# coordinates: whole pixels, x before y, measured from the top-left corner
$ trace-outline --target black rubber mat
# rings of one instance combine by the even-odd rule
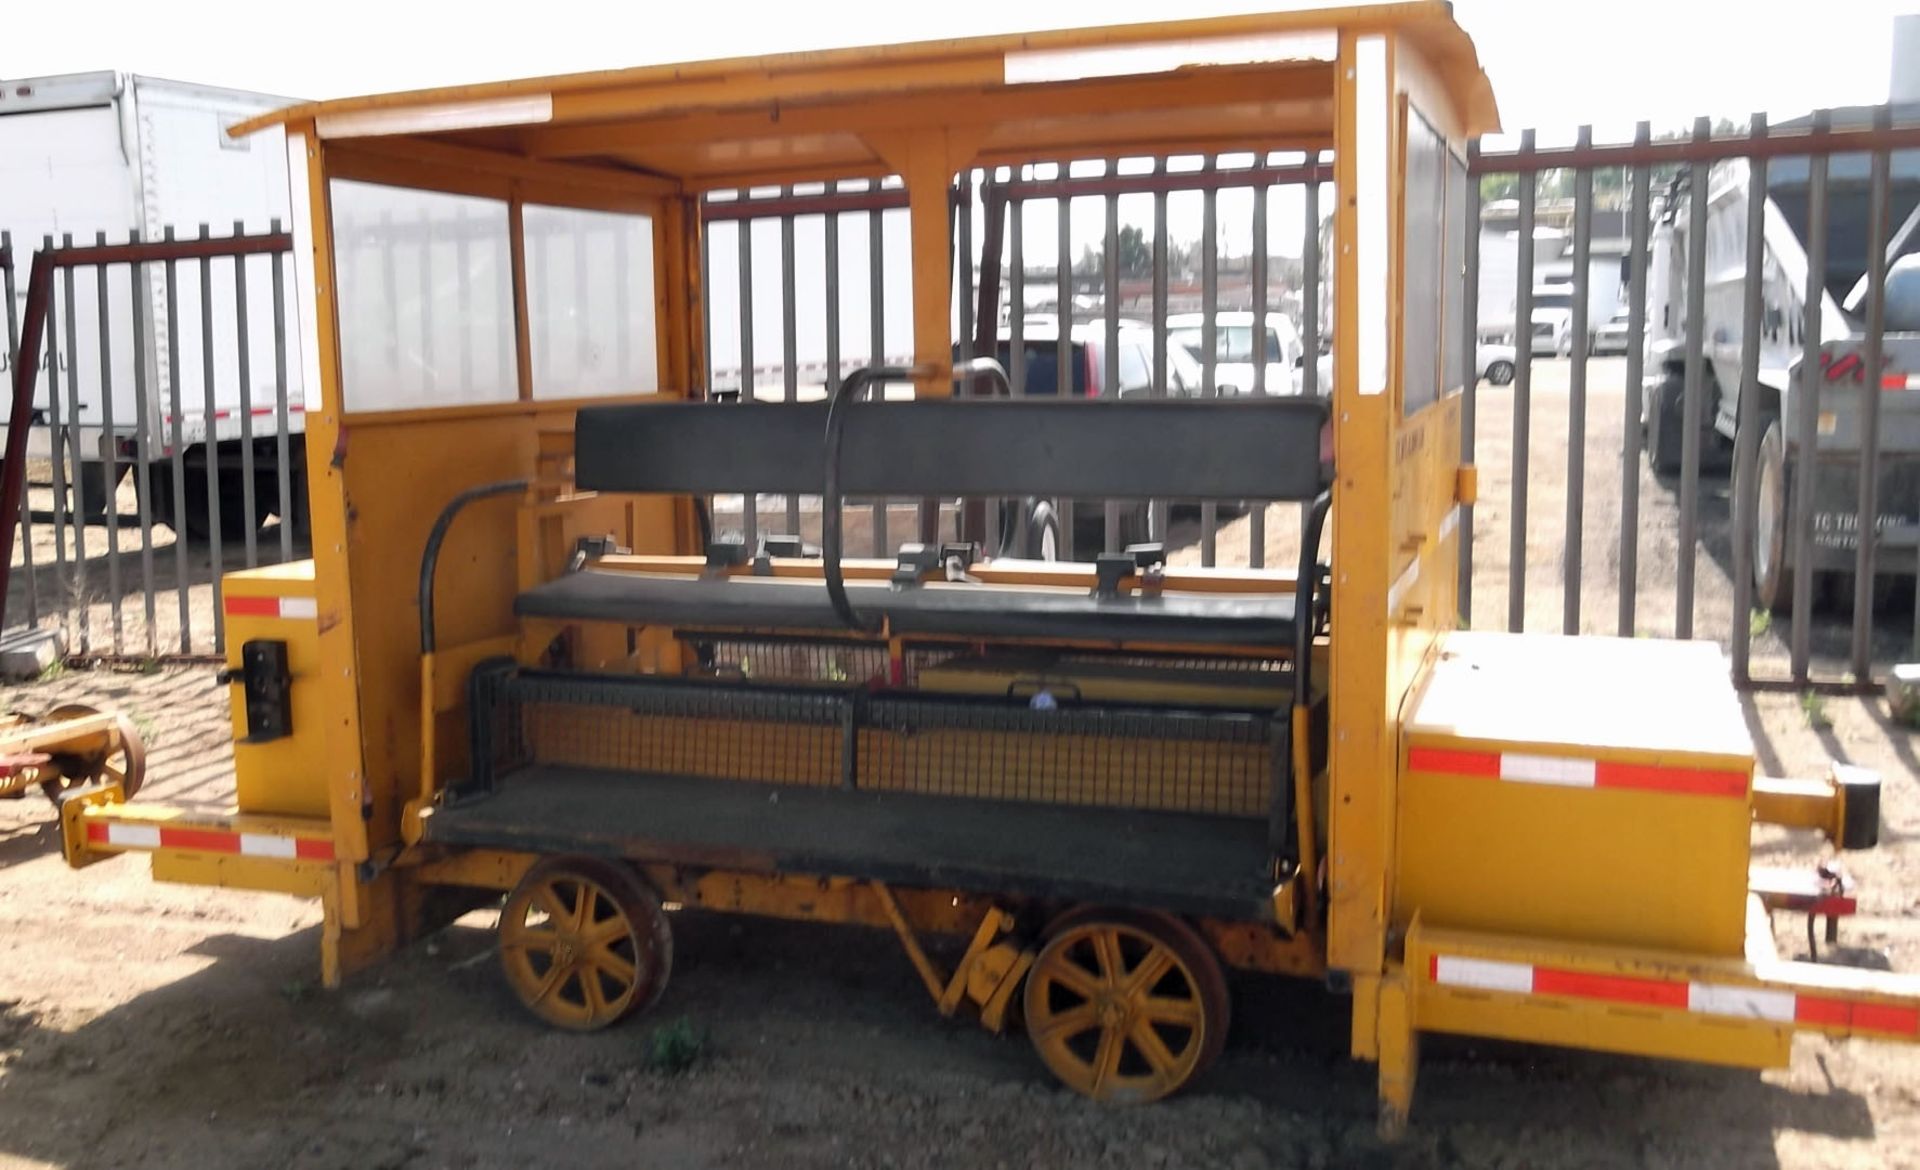
[[[847,581],[850,601],[868,619],[886,618],[892,631],[903,635],[970,637],[1035,637],[1291,648],[1294,641],[1295,597],[1291,594],[1185,594],[1097,596],[1086,590],[937,583],[899,590],[884,581]],[[514,611],[522,617],[616,621],[634,625],[703,626],[755,629],[842,631],[845,627],[819,581],[766,577],[680,578],[588,569],[551,580],[519,595]]]
[[[535,765],[507,774],[492,794],[432,812],[425,825],[427,841],[546,853],[579,853],[754,871],[846,876],[903,884],[1112,903],[1252,920],[1271,919],[1271,889],[1265,820],[768,785],[699,778]]]

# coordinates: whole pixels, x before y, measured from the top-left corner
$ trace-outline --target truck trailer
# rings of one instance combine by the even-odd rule
[[[83,278],[64,303],[36,379],[30,454],[47,459],[59,452],[75,515],[98,523],[115,508],[113,494],[128,473],[141,488],[151,487],[154,517],[199,539],[210,535],[207,463],[214,463],[222,536],[235,537],[279,511],[299,512],[299,498],[278,505],[280,419],[294,437],[304,432],[305,396],[298,336],[287,335],[284,368],[275,345],[276,293],[266,266],[255,262],[240,311],[231,265],[180,265],[174,329],[161,265],[105,270],[104,289]],[[265,233],[289,219],[286,155],[278,131],[238,140],[226,131],[240,120],[289,104],[290,98],[125,73],[101,72],[0,80],[0,224],[22,277],[39,249],[194,236]],[[295,441],[289,478],[304,493],[304,445]],[[8,321],[22,321],[27,281],[19,279]],[[185,472],[182,494],[170,483],[176,464]],[[186,500],[185,516],[173,516],[178,496]],[[248,492],[243,478],[250,470],[257,490]],[[174,460],[174,434],[185,449]]]

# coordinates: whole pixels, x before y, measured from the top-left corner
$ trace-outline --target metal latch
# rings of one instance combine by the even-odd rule
[[[216,676],[218,682],[229,685],[237,683],[242,687],[248,734],[242,742],[261,743],[293,735],[291,688],[292,677],[288,662],[288,644],[285,640],[259,639],[245,642],[241,649],[241,667],[223,670]]]
[[[1165,560],[1164,546],[1158,543],[1131,544],[1123,553],[1102,553],[1096,559],[1096,581],[1094,596],[1101,598],[1117,598],[1121,584],[1139,574],[1142,592],[1157,592],[1164,580],[1163,573]]]

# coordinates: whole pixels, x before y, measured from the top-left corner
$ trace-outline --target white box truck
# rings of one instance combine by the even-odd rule
[[[298,329],[277,326],[272,256],[246,260],[244,331],[233,258],[177,262],[171,316],[164,265],[148,264],[137,279],[127,264],[74,270],[69,301],[65,273],[56,277],[54,344],[43,348],[28,452],[44,457],[59,443],[75,512],[98,520],[115,505],[109,489],[144,457],[155,519],[200,538],[210,534],[207,465],[214,464],[222,536],[231,537],[279,512],[281,419],[285,420],[289,483],[303,486],[303,367]],[[11,321],[21,320],[32,254],[47,243],[125,243],[135,231],[144,240],[195,237],[206,224],[215,235],[263,233],[289,216],[286,157],[280,130],[234,139],[225,128],[249,115],[291,104],[295,99],[113,72],[0,80],[0,230],[10,235],[17,271]],[[185,516],[175,518],[174,466],[184,469]],[[254,513],[243,515],[247,465],[255,478]],[[284,323],[294,321],[289,284],[281,285]],[[290,523],[305,520],[298,497],[289,501]],[[54,366],[59,401],[49,400],[48,365]]]

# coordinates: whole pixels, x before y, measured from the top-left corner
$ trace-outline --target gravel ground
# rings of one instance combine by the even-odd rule
[[[1790,1069],[1762,1074],[1500,1045],[1429,1041],[1411,1136],[1397,1148],[1374,1142],[1372,1070],[1345,1059],[1346,1005],[1314,984],[1246,976],[1235,981],[1236,1032],[1224,1059],[1190,1094],[1145,1109],[1102,1109],[1054,1087],[1021,1037],[998,1038],[936,1016],[892,938],[877,932],[678,914],[674,981],[654,1015],[591,1038],[556,1034],[532,1022],[510,1001],[495,972],[485,911],[331,994],[317,989],[318,906],[275,896],[155,884],[139,857],[119,857],[76,875],[61,863],[47,805],[37,797],[0,804],[0,936],[8,940],[0,1009],[0,1166],[240,1168],[262,1167],[786,1166],[923,1167],[1845,1167],[1920,1166],[1920,1052],[1802,1038]],[[1920,762],[1880,700],[1759,692],[1745,703],[1765,771],[1802,775],[1838,758],[1880,768],[1886,779],[1883,846],[1848,859],[1864,890],[1847,942],[1920,971]],[[0,694],[0,705],[39,710],[74,700],[129,710],[151,743],[149,799],[217,805],[230,793],[227,709],[207,667],[72,671]],[[1536,384],[1527,625],[1559,628],[1565,449],[1551,363]],[[1475,622],[1500,625],[1505,615],[1504,393],[1483,387]],[[1666,632],[1672,623],[1672,488],[1643,475],[1639,632]],[[1618,464],[1589,468],[1583,627],[1611,630]],[[1725,577],[1704,512],[1699,632],[1724,631]],[[670,1074],[648,1057],[652,1035],[679,1022],[705,1039],[690,1069]],[[1768,830],[1757,837],[1756,859],[1786,865],[1819,855],[1811,835]],[[1604,450],[1603,417],[1619,417],[1596,372],[1591,432]],[[1285,556],[1293,520],[1271,511],[1268,556]],[[1248,517],[1219,534],[1221,561],[1245,548]],[[1844,617],[1826,617],[1816,644],[1841,645]],[[1781,922],[1782,951],[1804,950],[1798,923]],[[1778,652],[1769,632],[1756,655]]]

